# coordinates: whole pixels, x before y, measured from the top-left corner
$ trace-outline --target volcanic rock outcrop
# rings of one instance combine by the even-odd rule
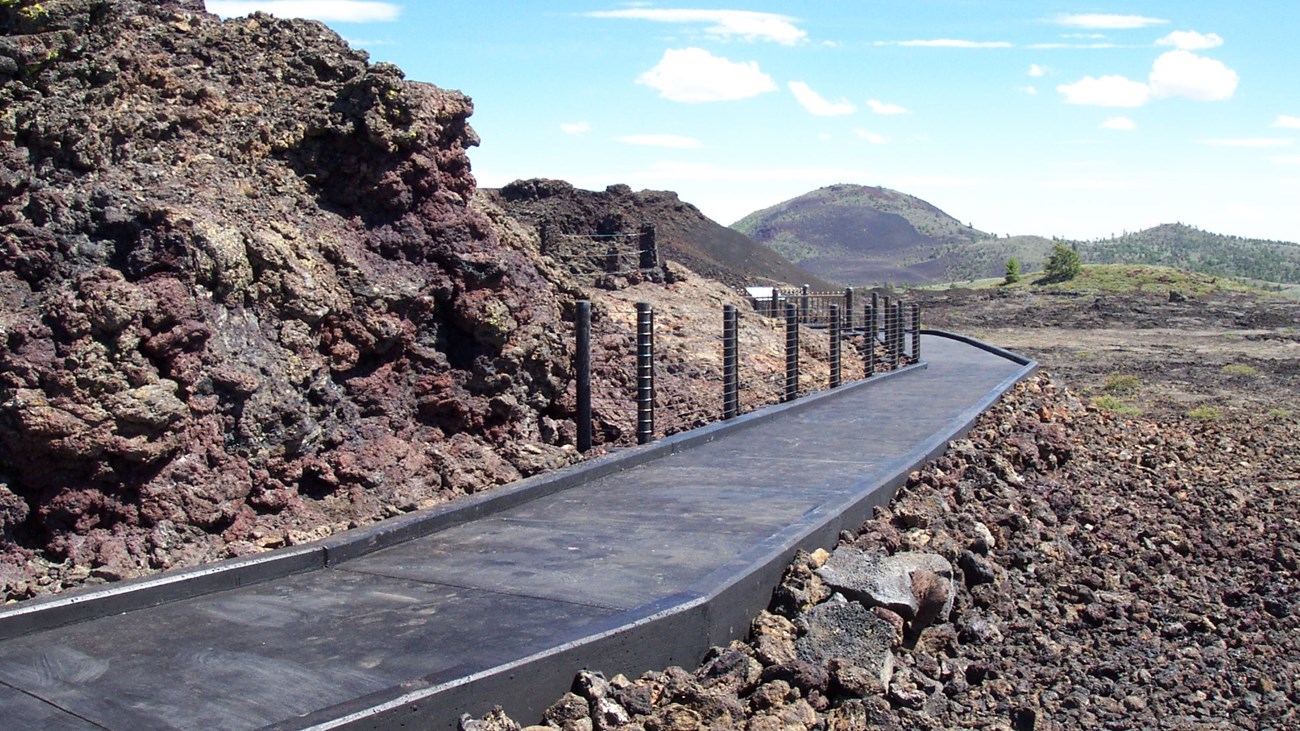
[[[16,1],[0,3],[0,392],[0,574],[7,600],[96,577],[109,580],[295,542],[570,462],[572,427],[560,402],[571,379],[561,303],[529,252],[502,246],[487,218],[467,205],[476,188],[466,151],[478,141],[467,121],[473,106],[463,94],[409,81],[393,65],[373,64],[320,23],[255,16],[222,22],[195,0],[150,3],[133,0]]]

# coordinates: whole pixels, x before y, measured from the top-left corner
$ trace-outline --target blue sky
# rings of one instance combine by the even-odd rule
[[[1300,43],[1300,2],[1200,0],[1136,2],[944,0],[703,3],[553,2],[361,2],[350,0],[206,1],[210,11],[236,16],[254,10],[322,20],[375,60],[397,63],[410,78],[464,91],[476,102],[472,123],[483,141],[470,155],[480,186],[497,187],[518,178],[552,177],[597,190],[614,183],[676,192],[721,224],[827,184],[882,185],[916,195],[987,232],[1093,238],[1179,221],[1222,233],[1300,242]]]

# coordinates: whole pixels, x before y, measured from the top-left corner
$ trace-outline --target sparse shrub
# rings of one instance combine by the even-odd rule
[[[1222,410],[1216,406],[1199,406],[1187,412],[1189,417],[1201,421],[1216,421],[1222,417]]]
[[[1079,253],[1064,243],[1057,243],[1044,268],[1044,275],[1042,280],[1046,282],[1062,282],[1072,280],[1080,274],[1082,266]]]
[[[1232,363],[1234,364],[1228,364],[1222,367],[1221,371],[1225,376],[1234,377],[1252,378],[1258,376],[1260,372],[1255,368],[1246,364]]]
[[[1107,376],[1102,386],[1102,390],[1109,394],[1126,395],[1136,393],[1140,385],[1140,382],[1136,375],[1129,374],[1112,374]]]
[[[1005,265],[1005,272],[1004,283],[1009,285],[1017,283],[1021,280],[1021,263],[1013,257],[1008,259]]]
[[[1113,395],[1103,395],[1092,398],[1092,405],[1099,410],[1105,412],[1112,412],[1122,414],[1137,414],[1142,413],[1140,409],[1130,404],[1123,399]]]

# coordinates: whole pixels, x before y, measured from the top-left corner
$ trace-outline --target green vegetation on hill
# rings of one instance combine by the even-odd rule
[[[1031,289],[1037,291],[1048,291],[1122,294],[1127,293],[1148,293],[1164,295],[1173,290],[1189,297],[1200,297],[1217,293],[1232,292],[1269,293],[1266,288],[1249,285],[1233,279],[1180,270],[1172,267],[1149,265],[1103,264],[1099,265],[1083,265],[1078,275],[1066,281],[1048,281],[1042,274],[1025,276],[1016,284],[1006,284],[1003,277],[981,279],[960,285],[974,289],[994,288],[1007,289]]]
[[[1244,238],[1207,232],[1185,224],[1167,224],[1106,240],[1075,243],[1085,263],[1159,264],[1202,273],[1283,283],[1300,283],[1300,244]]]

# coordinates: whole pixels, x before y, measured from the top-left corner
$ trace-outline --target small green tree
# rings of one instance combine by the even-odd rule
[[[1081,271],[1081,261],[1079,253],[1064,243],[1057,243],[1044,268],[1044,275],[1043,280],[1049,282],[1062,282],[1071,280],[1078,276]]]
[[[1005,274],[1004,283],[1008,285],[1018,283],[1021,279],[1021,263],[1013,257],[1008,259],[1005,265]]]

